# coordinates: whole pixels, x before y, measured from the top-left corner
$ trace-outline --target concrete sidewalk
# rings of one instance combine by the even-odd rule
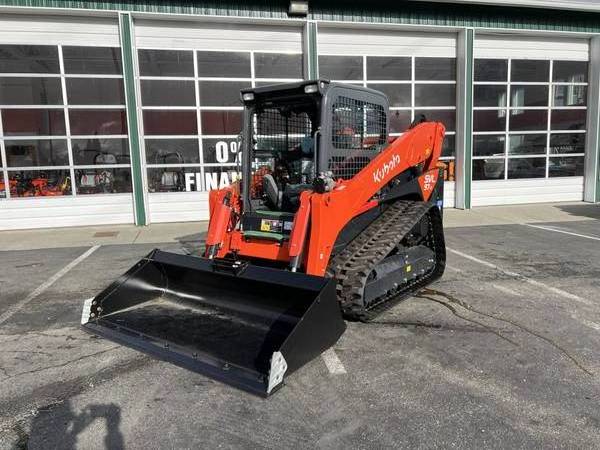
[[[112,225],[89,227],[78,227],[15,231],[0,231],[0,250],[21,250],[50,248],[81,247],[95,245],[143,244],[197,241],[207,229],[208,222],[188,222],[184,223],[153,224],[146,227],[138,227],[131,225]],[[580,203],[566,203],[481,207],[470,210],[447,209],[444,213],[444,226],[448,228],[527,223],[564,222],[600,219],[600,205],[578,202]]]

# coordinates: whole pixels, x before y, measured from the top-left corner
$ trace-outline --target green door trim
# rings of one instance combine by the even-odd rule
[[[125,93],[128,130],[128,136],[131,159],[132,185],[133,191],[135,224],[139,226],[143,226],[147,225],[147,221],[144,188],[141,158],[141,151],[138,122],[134,56],[132,17],[127,13],[119,13],[119,30],[121,45],[123,74]]]
[[[465,138],[463,182],[464,184],[464,209],[470,209],[472,196],[472,165],[473,143],[473,72],[474,60],[473,56],[474,34],[474,29],[466,29],[466,40],[465,59],[466,69],[465,98],[465,127],[464,134]]]

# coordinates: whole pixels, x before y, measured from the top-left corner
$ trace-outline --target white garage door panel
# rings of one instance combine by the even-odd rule
[[[407,55],[416,56],[451,57],[456,57],[456,35],[447,33],[420,33],[383,30],[355,30],[328,28],[320,27],[318,34],[318,48],[319,54],[351,55],[362,54],[369,54],[385,56]]]
[[[444,185],[444,193],[443,206],[447,208],[454,208],[455,204],[455,182],[445,182]]]
[[[148,195],[149,201],[150,219],[150,223],[195,221],[208,220],[209,216],[208,201],[208,192],[186,192],[184,193],[153,193]]]
[[[125,195],[96,196],[86,196],[42,199],[37,198],[0,201],[0,230],[9,230],[51,227],[84,226],[107,224],[131,224],[134,220],[134,210],[132,196],[126,193]]]
[[[187,49],[220,50],[272,50],[284,53],[287,52],[302,53],[302,35],[300,27],[270,27],[255,25],[237,25],[222,23],[202,23],[140,20],[135,23],[135,29],[136,45],[141,48],[179,49],[183,48]]]
[[[4,44],[80,45],[91,46],[97,45],[108,46],[120,46],[117,19],[94,17],[87,17],[83,18],[67,16],[40,16],[4,14],[0,16],[0,42]]]
[[[472,206],[479,206],[552,202],[571,201],[581,201],[583,197],[583,177],[569,177],[565,178],[538,179],[507,181],[489,181],[473,182],[472,189]]]
[[[588,60],[589,56],[589,40],[585,39],[561,38],[554,38],[542,36],[525,36],[511,37],[508,35],[484,35],[476,34],[474,42],[474,58],[509,58],[532,59],[577,60]]]

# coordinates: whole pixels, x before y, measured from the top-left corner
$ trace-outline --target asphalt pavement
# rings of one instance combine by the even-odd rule
[[[93,296],[155,247],[173,251],[195,250],[203,236],[183,229],[178,240],[163,243],[103,244],[0,251],[0,448],[31,449],[273,448],[600,448],[600,206],[581,205],[569,210],[570,220],[528,223],[527,219],[481,227],[476,221],[447,229],[448,266],[442,279],[381,315],[373,324],[349,323],[346,332],[327,356],[317,358],[287,378],[285,386],[269,399],[262,399],[86,333],[79,326],[83,300]]]

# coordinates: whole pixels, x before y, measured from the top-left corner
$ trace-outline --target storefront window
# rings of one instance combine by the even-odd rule
[[[581,176],[583,172],[587,107],[587,61],[566,61],[503,59],[475,59],[473,130],[473,180],[536,178],[570,176]]]
[[[0,120],[2,124],[1,146],[2,158],[6,165],[2,167],[1,190],[4,197],[52,197],[56,196],[131,192],[130,163],[120,49],[111,47],[0,45]]]
[[[336,81],[360,84],[382,92],[387,96],[390,105],[389,118],[389,130],[391,136],[399,136],[406,131],[412,122],[423,115],[427,120],[443,122],[446,128],[446,137],[441,158],[447,165],[445,180],[454,181],[454,175],[456,112],[456,59],[451,58],[397,56],[369,56],[319,55],[320,76]]]
[[[237,179],[239,157],[238,146],[238,137],[242,127],[242,107],[239,90],[247,88],[302,80],[302,54],[226,51],[192,51],[140,49],[138,53],[143,125],[143,138],[149,192],[175,192],[209,190],[221,187]]]

